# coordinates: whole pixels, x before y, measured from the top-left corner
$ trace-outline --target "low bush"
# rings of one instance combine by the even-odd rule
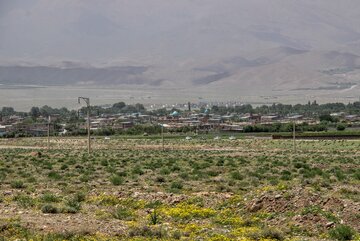
[[[342,241],[352,240],[355,235],[355,231],[350,227],[345,225],[339,225],[329,231],[329,236],[333,239],[337,240]]]
[[[113,185],[118,186],[122,184],[123,184],[124,181],[122,177],[117,175],[114,175],[110,177],[110,181]]]
[[[41,211],[44,213],[50,213],[52,214],[59,213],[59,209],[51,204],[46,204],[42,206]]]
[[[25,188],[25,183],[24,185],[23,181],[19,180],[15,180],[11,182],[10,186],[13,188],[20,189]]]
[[[122,220],[124,220],[129,221],[134,219],[134,215],[132,211],[128,208],[124,207],[120,206],[122,207],[119,207],[115,210],[112,212],[112,216],[117,219]]]
[[[44,193],[40,198],[40,200],[47,203],[58,202],[60,201],[60,197],[59,197],[52,193],[48,192]]]

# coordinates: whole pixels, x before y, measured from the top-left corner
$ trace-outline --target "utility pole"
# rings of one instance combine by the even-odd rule
[[[89,155],[91,151],[91,147],[90,130],[90,98],[84,97],[78,97],[78,102],[80,105],[80,101],[83,100],[87,105],[87,126],[88,142],[88,153]]]
[[[293,122],[293,143],[294,153],[296,153],[296,125],[294,120]]]
[[[47,149],[50,150],[50,129],[51,117],[49,114],[48,119],[48,123],[47,138]]]
[[[162,144],[162,151],[164,151],[165,150],[164,145],[164,126],[165,125],[161,124],[161,130]]]

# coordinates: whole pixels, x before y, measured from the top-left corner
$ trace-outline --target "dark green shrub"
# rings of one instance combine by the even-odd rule
[[[183,184],[181,182],[177,181],[173,181],[171,184],[171,189],[179,189],[179,190],[183,188]]]
[[[16,201],[18,205],[24,208],[26,208],[33,207],[35,204],[35,200],[30,196],[23,194],[19,194],[14,197],[14,201]]]
[[[339,131],[344,131],[346,129],[346,125],[341,123],[339,123],[338,125],[337,123],[336,129]]]
[[[166,179],[165,178],[161,176],[157,176],[156,178],[156,182],[161,183],[167,182],[166,181]]]
[[[59,213],[59,212],[58,208],[50,204],[44,204],[46,205],[42,206],[41,211],[44,213],[53,213],[51,214]]]
[[[171,168],[171,171],[174,172],[180,171],[181,169],[178,165],[174,164]]]
[[[190,179],[189,178],[189,174],[187,172],[183,172],[178,175],[183,179],[186,180]]]
[[[36,182],[36,178],[31,176],[26,179],[28,183],[35,183]]]
[[[78,192],[74,194],[73,199],[78,202],[81,202],[85,201],[86,195],[84,192]]]
[[[355,234],[355,232],[351,227],[344,225],[339,225],[329,231],[329,236],[333,239],[337,240],[342,241],[352,240]]]
[[[49,192],[48,192],[46,193],[45,193],[40,197],[41,201],[48,203],[57,202],[61,201],[60,200],[60,198],[54,194]]]
[[[25,188],[25,183],[24,185],[23,181],[19,180],[15,180],[11,182],[10,186],[13,188],[20,189]]]
[[[56,180],[60,180],[62,178],[60,174],[55,171],[52,171],[48,173],[48,177],[51,179]]]
[[[148,226],[144,226],[142,227],[136,227],[132,228],[129,232],[129,236],[132,237],[149,237],[154,239],[152,240],[157,240],[166,238],[168,236],[166,230],[161,228],[162,227],[151,228]]]
[[[144,172],[141,167],[141,166],[138,165],[134,167],[132,171],[133,174],[143,175],[144,173]]]
[[[231,173],[231,178],[235,180],[243,180],[244,178],[244,177],[239,171],[235,171]]]
[[[67,199],[65,203],[65,207],[63,208],[62,212],[67,213],[76,213],[80,211],[81,207],[81,202],[78,201],[76,197],[72,197],[68,199]]]
[[[106,160],[101,160],[100,164],[103,166],[108,166],[108,161]]]
[[[167,168],[165,167],[160,170],[160,174],[165,175],[166,175],[170,174],[170,170]]]
[[[159,207],[162,205],[162,202],[158,200],[155,200],[155,201],[147,203],[145,206],[145,208],[151,208],[151,209]]]
[[[83,175],[78,179],[82,182],[86,182],[85,183],[89,181],[90,179],[91,178],[87,175]]]
[[[134,217],[133,213],[130,209],[123,207],[119,207],[114,211],[112,212],[112,216],[117,219],[122,220],[130,221],[134,219]]]
[[[124,181],[123,178],[117,175],[114,175],[110,177],[110,181],[113,185],[118,186],[122,184],[123,184]]]
[[[213,170],[209,170],[207,173],[207,175],[212,176],[210,177],[215,177],[219,175],[220,173],[217,171]]]
[[[272,229],[266,228],[262,230],[257,232],[251,233],[250,233],[247,235],[250,239],[255,240],[269,239],[270,240],[277,240],[281,241],[284,240],[284,236],[280,231]]]
[[[160,216],[156,209],[154,209],[151,213],[150,211],[149,218],[150,224],[155,225],[159,224],[160,222]]]

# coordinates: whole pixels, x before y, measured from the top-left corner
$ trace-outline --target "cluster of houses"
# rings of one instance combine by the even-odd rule
[[[270,125],[276,122],[284,123],[295,122],[306,122],[310,124],[315,124],[319,122],[311,118],[305,118],[301,115],[295,115],[287,117],[281,117],[278,115],[265,115],[251,114],[237,115],[239,114],[221,115],[211,114],[207,109],[204,113],[186,112],[182,114],[177,111],[175,111],[166,116],[157,116],[138,114],[105,115],[91,118],[90,125],[90,129],[94,131],[105,128],[120,129],[127,129],[139,124],[159,125],[160,124],[166,128],[174,130],[185,127],[194,127],[200,131],[212,131],[214,130],[228,132],[242,132],[244,127],[245,126],[259,124],[268,124]],[[86,123],[84,123],[78,128],[86,128]]]
[[[344,120],[348,122],[355,122],[360,121],[360,116],[358,115],[349,115],[344,112],[338,112],[336,113],[331,113],[330,116],[341,119],[342,120]]]
[[[90,128],[94,131],[106,128],[117,129],[128,129],[140,124],[156,125],[160,124],[169,129],[174,129],[186,127],[194,127],[200,131],[207,131],[242,132],[245,126],[260,124],[267,125],[271,125],[275,123],[290,123],[294,122],[301,123],[305,122],[311,125],[319,123],[318,119],[310,118],[306,118],[302,115],[281,116],[276,114],[271,115],[247,114],[235,114],[222,115],[212,114],[208,109],[202,113],[198,112],[181,112],[175,111],[166,116],[162,116],[146,115],[138,113],[130,114],[111,114],[91,117],[90,122]],[[58,123],[55,131],[54,125],[49,123],[48,117],[42,117],[38,118],[36,123],[31,122],[27,123],[26,119],[19,116],[13,115],[14,116],[0,117],[0,137],[6,135],[6,133],[21,133],[26,136],[45,136],[49,131],[52,133],[57,132],[59,135],[67,133],[67,127],[70,123]],[[343,113],[332,113],[331,116],[340,118],[349,121],[356,121],[360,120],[360,116],[350,115]],[[86,129],[87,123],[77,124],[77,128],[82,129]],[[58,120],[60,116],[54,115],[51,118],[51,123],[53,123]]]
[[[0,138],[8,133],[20,133],[25,136],[41,136],[46,135],[48,131],[54,132],[54,125],[49,125],[48,121],[45,121],[45,118],[42,117],[38,119],[36,123],[28,123],[25,118],[16,115],[12,115],[12,116],[1,117],[0,120]],[[53,120],[55,121],[59,117],[55,115],[54,114]]]

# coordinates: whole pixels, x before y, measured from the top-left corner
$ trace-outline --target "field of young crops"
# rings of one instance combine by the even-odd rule
[[[183,138],[165,138],[165,151],[162,151],[161,138],[131,138],[124,137],[107,140],[99,138],[92,140],[93,152],[88,156],[86,149],[86,140],[81,138],[59,138],[51,140],[51,149],[47,150],[46,138],[0,139],[0,240],[220,240],[257,240],[360,240],[360,141],[352,140],[332,141],[297,141],[295,153],[292,140],[246,139],[229,140],[224,138],[219,140],[195,138],[190,140]]]

